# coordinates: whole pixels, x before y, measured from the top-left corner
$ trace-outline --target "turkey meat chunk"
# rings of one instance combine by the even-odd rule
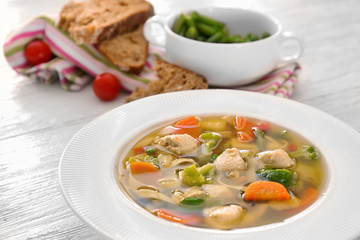
[[[239,149],[235,148],[229,148],[219,155],[214,162],[214,164],[216,168],[216,170],[223,171],[242,171],[246,169],[247,165],[240,153]]]
[[[187,134],[174,134],[172,135],[168,135],[163,137],[159,139],[158,144],[166,148],[170,151],[178,155],[188,155],[193,154],[199,151],[199,143],[196,139],[191,136]]]
[[[235,205],[229,205],[225,206],[217,206],[210,208],[206,209],[203,211],[205,219],[205,222],[211,226],[218,229],[230,229],[236,227],[241,221],[244,214],[244,210],[241,206]]]
[[[295,160],[291,158],[290,157],[287,152],[281,149],[276,149],[278,150],[267,151],[261,152],[257,154],[257,158],[261,163],[265,165],[265,167],[278,168],[289,168],[295,165]]]

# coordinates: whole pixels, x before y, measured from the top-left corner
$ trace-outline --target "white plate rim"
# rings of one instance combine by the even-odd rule
[[[344,133],[341,139],[348,138],[360,142],[360,134],[349,126],[337,119],[321,111],[311,107],[294,101],[268,95],[234,90],[226,90],[212,89],[210,90],[196,90],[162,94],[138,100],[118,107],[98,117],[82,128],[71,140],[62,154],[59,167],[59,181],[62,192],[66,201],[75,213],[90,226],[105,237],[112,239],[141,239],[145,236],[149,239],[155,239],[178,236],[182,238],[186,237],[192,239],[198,238],[215,239],[235,239],[241,235],[242,239],[254,239],[267,236],[267,239],[327,239],[339,236],[343,239],[351,239],[360,233],[360,207],[356,206],[353,198],[360,198],[360,191],[355,189],[351,191],[341,191],[343,195],[339,196],[338,192],[341,188],[341,184],[353,184],[350,178],[354,172],[354,167],[342,165],[333,159],[344,154],[347,158],[344,163],[360,157],[360,152],[355,143],[341,144],[333,140],[324,141],[324,137],[333,137],[340,133]],[[88,157],[86,152],[92,147],[92,152],[110,150],[100,144],[107,139],[84,139],[89,136],[106,137],[117,137],[115,131],[124,131],[113,126],[115,130],[108,126],[116,119],[126,121],[125,118],[132,118],[141,116],[141,111],[149,115],[149,111],[153,111],[162,118],[169,120],[182,116],[194,114],[206,106],[206,114],[220,112],[229,113],[229,109],[240,108],[235,114],[243,114],[247,116],[268,120],[278,119],[275,115],[287,110],[286,123],[278,123],[293,130],[299,124],[314,131],[311,135],[321,133],[325,136],[318,136],[308,137],[309,133],[300,133],[313,142],[313,137],[320,141],[319,145],[327,146],[326,158],[331,160],[328,166],[332,176],[325,195],[313,206],[286,223],[276,224],[244,230],[224,231],[192,228],[164,221],[149,214],[138,206],[129,204],[130,200],[121,194],[114,180],[114,164],[118,156],[115,150],[105,160],[106,167],[101,166],[97,169],[88,169],[88,163],[84,157]],[[86,195],[94,196],[94,185],[87,183],[90,172],[99,183],[95,185],[104,184],[106,190],[100,189],[101,194],[100,199],[85,199]],[[336,206],[329,217],[338,217],[341,221],[342,229],[337,221],[330,221],[324,218],[325,210]],[[144,125],[137,130],[128,131],[130,136],[157,122],[153,120]],[[322,132],[316,128],[321,124],[325,124],[329,127],[335,127],[334,131],[328,131]],[[125,226],[134,224],[146,228],[141,231]],[[347,206],[338,206],[341,200],[347,200]],[[300,118],[297,124],[290,122],[295,116]],[[126,204],[127,208],[119,208],[118,203]],[[171,106],[178,106],[177,116]],[[159,235],[159,226],[166,229]],[[108,217],[118,222],[113,223],[109,222]],[[126,218],[119,222],[119,215]],[[101,176],[107,178],[100,180],[96,178]],[[301,118],[300,112],[307,115]],[[309,117],[313,119],[314,123],[309,122]],[[337,173],[341,170],[347,175]],[[101,174],[97,175],[96,170],[100,170]],[[342,148],[338,148],[334,144],[339,144]],[[133,122],[142,121],[135,118]],[[353,199],[342,199],[347,196]],[[213,104],[210,108],[207,102]],[[77,180],[79,185],[73,184]],[[319,220],[326,220],[326,224]],[[258,113],[262,109],[264,113]],[[355,152],[344,152],[350,150]]]

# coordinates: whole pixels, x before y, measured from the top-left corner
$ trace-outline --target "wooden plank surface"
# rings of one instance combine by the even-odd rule
[[[74,134],[82,127],[97,116],[124,103],[125,91],[116,101],[105,103],[96,100],[90,86],[78,93],[64,92],[59,85],[43,85],[15,74],[7,65],[1,53],[0,66],[1,79],[0,84],[0,239],[12,240],[31,239],[103,239],[99,235],[79,219],[66,204],[61,194],[58,179],[58,166],[61,155],[66,145]],[[306,50],[300,61],[303,70],[292,99],[315,107],[345,122],[360,132],[360,14],[360,0],[321,0],[309,1],[301,0],[291,1],[271,0],[225,1],[207,0],[209,1],[197,1],[197,4],[207,3],[229,6],[237,6],[255,9],[266,12],[276,17],[283,23],[285,30],[292,31],[305,40]],[[28,19],[41,13],[56,14],[67,1],[25,0],[2,0],[0,4],[0,35],[2,44],[7,33]],[[152,0],[157,13],[164,14],[174,7],[178,8],[179,1]],[[183,0],[181,8],[195,3],[193,1]]]

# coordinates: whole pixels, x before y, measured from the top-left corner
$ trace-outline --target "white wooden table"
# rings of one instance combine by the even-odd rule
[[[12,240],[25,239],[101,239],[101,237],[78,218],[66,204],[61,194],[58,179],[58,166],[61,155],[67,143],[80,128],[100,114],[124,103],[124,99],[128,93],[122,92],[118,99],[107,103],[99,101],[94,95],[90,86],[77,93],[64,91],[59,84],[45,85],[17,75],[8,67],[1,53],[0,66],[0,239]],[[340,119],[360,132],[360,1],[356,0],[337,1],[333,0],[297,1],[263,0],[233,1],[199,0],[195,3],[214,3],[252,8],[272,14],[282,22],[286,30],[291,30],[305,39],[306,51],[300,62],[303,68],[299,83],[293,95],[292,99],[312,106]],[[30,18],[42,14],[56,14],[67,0],[50,1],[44,0],[0,0],[0,37],[2,45],[7,33],[13,28]],[[165,13],[177,6],[176,1],[164,0],[151,0],[157,13]],[[194,4],[193,0],[182,0],[182,6]]]

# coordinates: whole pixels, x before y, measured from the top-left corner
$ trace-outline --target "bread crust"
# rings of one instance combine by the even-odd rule
[[[80,44],[84,43],[95,44],[111,38],[116,35],[132,31],[139,25],[145,22],[150,17],[154,15],[154,11],[151,4],[143,0],[86,0],[82,2],[70,2],[63,7],[60,13],[59,28],[64,31],[68,31],[76,43]]]
[[[127,97],[126,100],[128,102],[133,101],[145,97],[162,93],[180,91],[186,90],[203,89],[208,89],[208,84],[207,79],[203,76],[189,70],[176,65],[170,63],[160,59],[156,59],[155,64],[155,70],[160,79],[153,82],[150,82],[146,88],[139,87],[132,92],[132,94]]]
[[[123,71],[129,71],[136,74],[140,73],[144,66],[146,61],[148,49],[148,43],[143,34],[143,25],[141,25],[132,32],[127,33],[118,35],[108,40],[102,41],[98,46],[99,51],[105,56],[113,63]]]

